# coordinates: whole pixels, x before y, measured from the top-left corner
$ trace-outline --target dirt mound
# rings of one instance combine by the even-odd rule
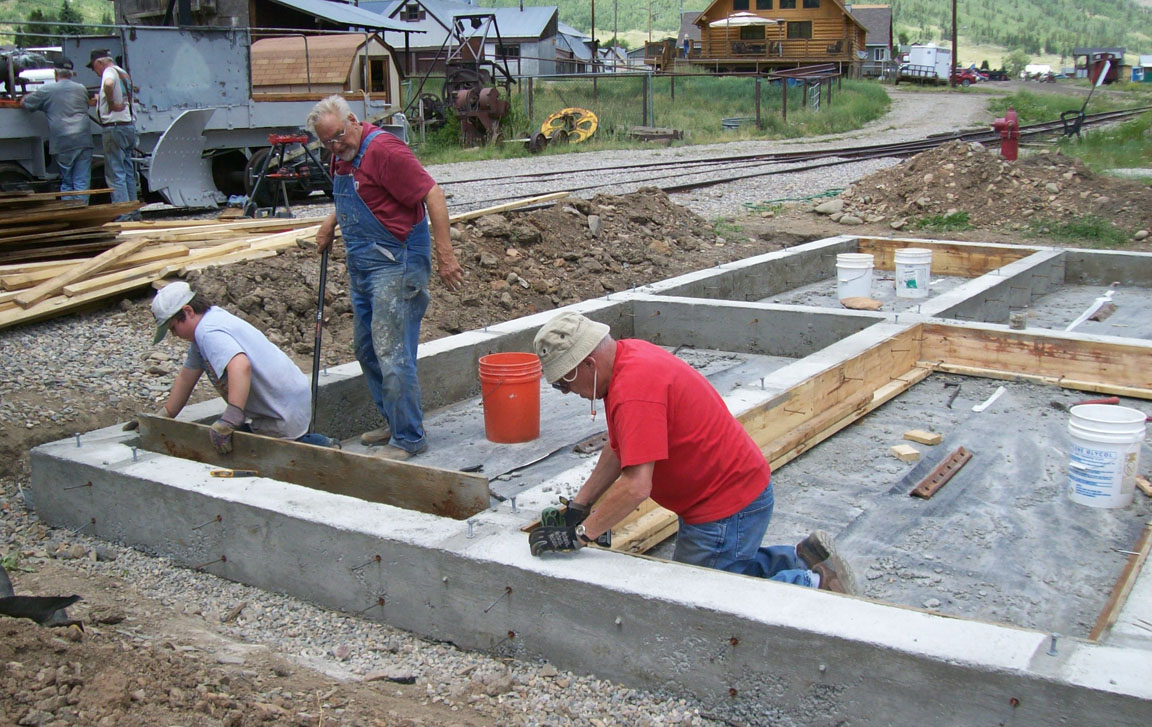
[[[980,144],[955,141],[915,156],[898,165],[861,179],[844,192],[842,213],[869,222],[889,221],[895,230],[931,217],[967,213],[968,224],[977,227],[1020,229],[1037,220],[1059,223],[1089,216],[1102,217],[1129,234],[1152,226],[1152,189],[1138,182],[1094,174],[1078,160],[1058,153],[1038,153],[1012,163]]]
[[[452,226],[453,243],[466,275],[465,289],[453,294],[434,281],[430,306],[420,337],[426,341],[591,298],[783,247],[771,239],[718,239],[710,224],[689,210],[672,202],[662,190],[648,188],[623,196],[600,195],[591,200],[568,198],[553,206],[529,211],[489,215]],[[189,281],[212,300],[264,330],[272,341],[299,359],[309,357],[313,348],[319,269],[315,251],[296,249],[273,258],[206,270],[189,276]],[[352,313],[348,298],[343,247],[338,245],[330,257],[327,282],[324,363],[331,364],[351,360]]]

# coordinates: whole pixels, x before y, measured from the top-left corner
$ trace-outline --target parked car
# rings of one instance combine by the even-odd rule
[[[1010,80],[1009,74],[1004,70],[991,70],[987,72],[989,81],[1006,81]]]
[[[970,69],[958,69],[952,73],[952,83],[966,87],[976,83],[980,80],[978,74],[974,71]]]

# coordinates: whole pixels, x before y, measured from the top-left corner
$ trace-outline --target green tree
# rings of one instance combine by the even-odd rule
[[[59,26],[59,34],[64,35],[83,35],[85,30],[82,25],[70,25],[83,23],[84,19],[80,11],[73,7],[68,0],[62,0],[62,4],[59,15],[58,22],[68,24]]]
[[[1031,61],[1031,57],[1021,49],[1016,49],[1004,58],[1004,65],[1010,76],[1014,78],[1018,76]]]
[[[898,34],[898,44],[902,46],[909,45],[911,41],[910,37],[907,31],[902,30]]]
[[[100,22],[101,26],[111,26],[114,22],[113,16],[110,10],[105,9],[101,17]],[[102,29],[105,31],[108,29]]]
[[[22,27],[21,32],[25,34],[16,37],[16,44],[21,47],[33,47],[50,45],[54,43],[53,37],[54,29],[52,16],[37,8],[30,12],[28,18],[29,22]]]

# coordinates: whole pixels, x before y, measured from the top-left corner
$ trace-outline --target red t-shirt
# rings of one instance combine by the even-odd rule
[[[619,457],[623,467],[654,462],[652,498],[691,525],[730,517],[747,506],[770,482],[770,468],[759,448],[731,413],[713,386],[693,368],[655,345],[636,339],[618,340],[610,385],[605,401],[610,446]]]
[[[353,173],[357,193],[382,224],[400,241],[404,241],[413,226],[425,217],[423,199],[436,183],[419,162],[405,142],[385,131],[373,139],[366,149],[359,168],[354,170],[351,162],[335,159],[335,174]],[[378,128],[364,121],[361,131],[365,137]]]

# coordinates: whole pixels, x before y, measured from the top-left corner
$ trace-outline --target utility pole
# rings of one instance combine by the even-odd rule
[[[652,21],[651,0],[648,0],[648,42],[652,42]]]
[[[614,58],[616,57],[618,42],[617,38],[618,32],[618,0],[614,0],[614,12],[613,35],[613,48]]]
[[[957,29],[957,0],[952,0],[952,31],[951,35],[952,53],[951,71],[949,81],[953,89],[956,85],[956,80],[955,73],[958,66]]]

